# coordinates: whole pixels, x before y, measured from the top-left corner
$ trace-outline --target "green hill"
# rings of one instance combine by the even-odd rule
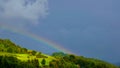
[[[40,52],[38,52],[34,50],[29,50],[25,48],[23,48],[15,44],[8,39],[0,39],[0,68],[119,68],[114,65],[104,61],[92,58],[87,58],[82,56],[78,56],[69,54],[65,54],[61,52],[57,52],[53,53],[53,55],[51,56],[44,54]]]
[[[45,57],[46,61],[46,65],[49,65],[49,62],[55,59],[54,57],[44,54],[40,52],[38,52],[34,50],[29,50],[25,48],[23,48],[15,44],[9,40],[7,39],[0,39],[0,55],[3,56],[11,56],[15,57],[20,60],[23,61],[25,61],[37,59],[38,60],[40,65],[41,65],[42,58],[43,60]]]

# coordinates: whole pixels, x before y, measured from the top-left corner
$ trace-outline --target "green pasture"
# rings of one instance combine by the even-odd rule
[[[40,66],[41,64],[41,60],[42,62],[43,58],[36,58],[36,56],[34,56],[27,54],[16,54],[16,56],[19,60],[24,61],[31,60],[38,59]],[[49,58],[44,58],[46,61],[46,65],[49,65],[49,62],[53,60],[54,59],[56,58],[43,54]]]
[[[55,59],[54,57],[46,55],[47,54],[41,54],[48,57],[48,58],[35,58],[37,57],[29,54],[16,54],[3,52],[0,52],[0,56],[1,55],[5,56],[3,55],[9,56],[13,56],[17,58],[22,61],[26,61],[31,60],[38,59],[40,65],[41,65],[41,61],[44,59],[46,60],[46,65],[49,65],[49,62]]]

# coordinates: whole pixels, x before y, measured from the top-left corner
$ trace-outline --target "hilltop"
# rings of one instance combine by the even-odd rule
[[[71,54],[66,54],[62,52],[56,52],[51,55],[52,56],[48,55],[44,54],[44,53],[33,50],[30,50],[26,48],[21,47],[17,45],[8,39],[0,39],[0,61],[1,65],[0,63],[0,68],[9,68],[7,67],[12,68],[118,68],[118,67],[114,65],[109,63],[102,60],[100,60],[93,58],[87,58],[83,56],[78,56]]]

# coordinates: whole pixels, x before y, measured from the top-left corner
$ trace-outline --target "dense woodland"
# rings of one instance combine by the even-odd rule
[[[25,48],[23,48],[15,44],[8,39],[0,39],[0,68],[118,68],[118,67],[114,65],[104,61],[92,58],[87,58],[83,56],[78,56],[71,54],[66,54],[62,52],[57,52],[53,53],[50,57],[52,57],[55,59],[50,59],[52,60],[48,62],[48,60],[45,58],[48,58],[48,56],[44,55],[40,52],[38,52],[34,50],[29,50]],[[36,56],[36,58],[24,61],[20,60],[19,58],[14,55],[17,54],[26,54],[32,56]],[[42,59],[40,62],[38,59],[38,58]],[[48,63],[47,65],[47,61]],[[8,54],[5,54],[6,53]],[[28,57],[29,59],[29,56]]]

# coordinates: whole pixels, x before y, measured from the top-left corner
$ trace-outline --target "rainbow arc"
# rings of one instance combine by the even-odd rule
[[[41,43],[46,44],[46,46],[49,46],[53,48],[58,50],[59,51],[66,53],[75,54],[73,53],[67,49],[60,45],[56,43],[42,37],[35,34],[34,33],[22,30],[18,30],[13,27],[12,27],[8,25],[1,25],[0,28],[4,30],[7,30],[11,32],[16,33],[20,35],[22,35],[30,38]]]

